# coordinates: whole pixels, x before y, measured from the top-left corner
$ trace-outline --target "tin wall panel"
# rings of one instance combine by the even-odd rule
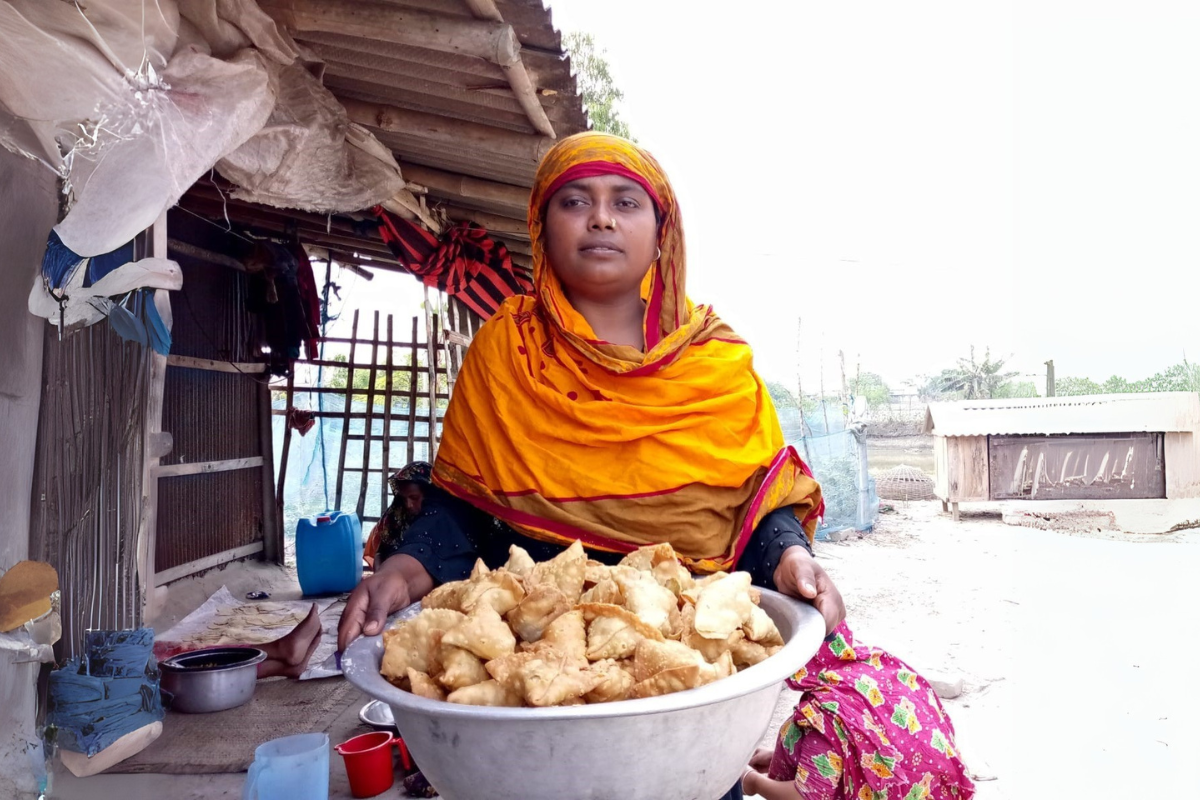
[[[191,463],[251,457],[261,455],[259,408],[259,393],[264,389],[251,376],[178,367],[172,366],[167,370],[164,392],[163,430],[172,433],[173,443],[171,452],[162,458],[161,464]]]
[[[159,533],[156,552],[156,571],[162,571],[218,553],[263,540],[263,503],[262,470],[253,468],[159,479]],[[166,520],[162,517],[164,509],[170,512]]]
[[[263,456],[269,465],[273,454],[265,452],[261,429],[266,376],[262,373],[237,373],[170,365],[165,376],[162,429],[172,436],[172,450],[161,459],[161,465],[191,464]],[[155,566],[157,572],[263,540],[265,507],[262,467],[159,478]],[[258,316],[247,311],[245,274],[225,266],[216,265],[170,250],[169,255],[180,263],[184,278],[183,290],[172,293],[173,325],[172,355],[239,363],[260,362],[259,340],[261,327]],[[170,237],[213,252],[238,257],[240,244],[222,231],[185,215],[174,213],[169,218]]]
[[[990,495],[993,500],[1019,499],[1030,500],[1159,499],[1166,497],[1165,467],[1163,435],[1156,433],[1129,433],[1125,434],[1060,436],[989,436]]]

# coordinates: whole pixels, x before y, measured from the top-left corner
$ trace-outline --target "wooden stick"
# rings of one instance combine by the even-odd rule
[[[314,411],[311,412],[314,419],[343,419],[345,414],[341,411]],[[353,420],[361,420],[366,418],[366,412],[353,412],[350,418]],[[272,410],[273,416],[284,416],[286,412],[282,410]],[[357,441],[362,438],[360,434],[351,434],[349,439]],[[438,393],[438,399],[448,399],[448,395],[444,393]],[[399,440],[406,437],[398,435],[393,438]],[[308,391],[302,388],[301,391]]]
[[[415,181],[446,197],[489,204],[502,207],[512,212],[514,216],[523,219],[527,213],[530,191],[526,188],[462,175],[406,162],[400,166],[405,179]]]
[[[341,510],[346,456],[354,386],[353,381],[355,366],[354,362],[359,318],[359,310],[356,309],[353,316],[351,337],[350,352],[347,368],[347,382],[345,394],[344,421],[338,463],[335,493],[335,510]]]
[[[279,509],[283,510],[285,493],[285,485],[292,434],[292,427],[289,419],[285,419],[284,430],[284,438],[282,447],[276,497],[276,504]],[[288,373],[286,392],[286,401],[284,416],[287,417],[288,413],[294,404],[294,367]]]
[[[466,4],[476,18],[502,23],[503,19],[493,0],[466,0]]]
[[[500,232],[512,237],[528,239],[529,235],[528,223],[523,219],[516,219],[479,211],[472,211],[452,206],[445,208],[448,217],[455,221],[468,221],[477,223],[491,232]]]
[[[348,98],[339,98],[352,122],[420,139],[436,145],[452,147],[456,149],[476,149],[495,156],[504,156],[536,166],[556,141],[548,137],[525,134],[461,120],[408,110],[393,106],[359,101]]]
[[[407,451],[407,463],[412,463],[415,459],[415,434],[418,376],[416,369],[418,362],[417,351],[418,325],[418,319],[415,315],[412,320],[412,329],[410,359],[411,375],[408,402]]]
[[[381,517],[386,513],[388,505],[388,487],[390,456],[390,444],[392,436],[392,412],[393,408],[392,395],[394,374],[393,365],[393,316],[389,314],[386,321],[387,337],[384,424],[382,441],[381,498]]]
[[[156,470],[156,477],[165,478],[228,471],[261,467],[265,458],[261,456],[235,459],[176,464],[159,466]]]
[[[293,32],[313,31],[374,40],[475,57],[496,63],[513,51],[519,52],[519,45],[512,27],[501,22],[468,19],[440,15],[388,3],[362,0],[262,0],[260,5],[267,14]]]
[[[431,464],[436,456],[437,437],[436,432],[437,350],[437,314],[433,310],[430,300],[429,286],[425,285],[424,290],[425,296],[426,342],[428,381],[429,416],[428,437],[428,458]]]
[[[260,374],[266,371],[267,365],[262,363],[244,362],[230,362],[184,356],[172,354],[167,356],[167,362],[169,366],[184,368],[240,374]]]
[[[555,131],[546,113],[538,98],[537,90],[521,58],[518,54],[510,64],[500,64],[516,98],[536,132],[546,137],[556,137]]]
[[[222,266],[239,271],[245,272],[245,266],[239,261],[227,255],[208,250],[176,239],[168,239],[168,246],[175,254],[196,259],[213,265]]]
[[[377,309],[374,313],[373,340],[371,345],[372,352],[367,391],[367,406],[363,442],[363,476],[360,482],[358,499],[356,505],[356,514],[360,519],[365,511],[366,496],[368,488],[370,471],[370,457],[371,441],[373,437],[373,427],[375,404],[375,386],[377,375],[378,351],[380,327],[380,319],[379,312]]]
[[[312,394],[341,394],[344,390],[333,387],[305,387],[301,391]],[[409,389],[394,388],[390,393],[383,389],[376,389],[376,399],[383,398],[390,394],[392,398],[408,395]],[[412,368],[405,366],[397,366],[393,369],[398,372],[410,372]],[[438,375],[447,375],[446,368],[439,368]],[[422,375],[427,372],[426,368],[420,367],[417,372]],[[445,399],[449,394],[439,392],[437,397]],[[336,362],[340,366],[344,365],[340,362]],[[342,412],[336,412],[339,416]]]
[[[260,436],[260,452],[263,456],[262,473],[263,531],[264,559],[277,564],[284,564],[284,541],[281,504],[277,500],[274,471],[271,390],[269,386],[260,382],[256,386],[259,397],[259,411],[258,420]],[[285,431],[290,427],[285,419]]]

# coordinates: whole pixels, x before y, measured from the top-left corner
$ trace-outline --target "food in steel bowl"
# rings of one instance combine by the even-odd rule
[[[266,654],[260,649],[249,647],[214,647],[180,654],[160,662],[161,679],[160,686],[165,702],[171,710],[187,713],[206,713],[225,710],[242,705],[250,700],[253,695],[257,679],[257,665],[266,659]]]
[[[420,614],[384,632],[381,674],[395,686],[425,698],[466,705],[546,707],[601,703],[657,696],[696,688],[730,676],[773,655],[785,642],[771,617],[758,605],[759,595],[746,572],[720,573],[696,579],[681,566],[670,544],[642,547],[613,567],[589,560],[579,542],[549,561],[536,564],[522,548],[512,546],[508,563],[492,572],[480,560],[468,580],[443,584],[424,598]]]
[[[810,604],[763,588],[759,605],[775,624],[785,643],[781,650],[758,664],[689,691],[619,701],[545,707],[495,707],[459,704],[430,699],[396,687],[380,673],[384,649],[381,635],[359,638],[343,653],[342,666],[347,680],[373,698],[388,703],[399,730],[420,769],[444,800],[562,800],[566,798],[621,798],[625,800],[716,800],[734,786],[770,724],[786,679],[813,657],[825,635],[825,620]],[[401,620],[417,615],[422,604],[414,604],[400,613]]]

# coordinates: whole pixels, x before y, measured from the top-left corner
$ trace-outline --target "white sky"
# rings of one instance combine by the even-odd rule
[[[1195,322],[1200,252],[1200,2],[1037,0],[1016,3],[908,2],[814,2],[682,3],[663,0],[550,0],[556,27],[593,33],[626,97],[621,112],[639,141],[663,162],[680,196],[689,248],[689,292],[697,302],[708,302],[755,346],[758,367],[766,377],[796,385],[796,316],[803,316],[802,376],[806,391],[815,391],[823,349],[827,390],[838,383],[836,352],[844,349],[851,378],[856,360],[896,386],[918,373],[936,373],[974,345],[1007,356],[1021,373],[1043,373],[1043,361],[1053,357],[1058,375],[1142,379],[1188,356],[1200,359],[1200,339]]]

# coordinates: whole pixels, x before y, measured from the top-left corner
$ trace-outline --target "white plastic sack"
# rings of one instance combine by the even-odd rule
[[[40,148],[31,153],[28,141],[18,143],[5,136],[5,147],[36,157],[57,171],[61,165],[61,155],[53,140],[62,132],[66,150],[76,138],[90,136],[103,121],[97,110],[117,103],[127,92],[131,81],[144,81],[164,68],[175,49],[179,13],[173,0],[119,0],[82,4],[41,0],[0,0],[0,104],[13,116],[26,120],[37,132]]]
[[[293,39],[284,31],[252,0],[178,0],[180,14],[201,36],[215,57],[225,58],[247,47],[254,47],[270,59],[280,64],[288,64],[300,57],[299,49]]]
[[[299,61],[285,66],[269,65],[278,86],[277,103],[264,129],[216,165],[221,175],[239,186],[233,196],[248,201],[321,213],[358,211],[387,200],[405,187],[400,170],[391,153],[364,129],[351,125],[341,104]]]
[[[176,54],[163,72],[161,87],[128,92],[121,103],[102,110],[108,121],[103,138],[93,147],[76,149],[70,173],[76,201],[56,230],[65,245],[75,252],[89,256],[114,250],[148,227],[227,152],[235,148],[259,130],[268,117],[274,102],[262,56],[250,49],[225,62],[191,49]]]
[[[28,307],[31,314],[48,319],[53,324],[68,329],[89,326],[107,317],[111,303],[109,297],[122,295],[139,288],[153,288],[159,290],[180,290],[183,282],[181,269],[175,261],[162,258],[145,258],[116,268],[89,287],[82,286],[88,270],[86,258],[73,272],[58,294],[67,298],[61,309],[58,300],[50,294],[43,279],[35,280],[29,298]],[[161,310],[164,301],[169,315],[163,320],[169,320],[170,308],[164,292],[156,292],[156,306]],[[158,300],[159,293],[164,295],[163,302]]]

